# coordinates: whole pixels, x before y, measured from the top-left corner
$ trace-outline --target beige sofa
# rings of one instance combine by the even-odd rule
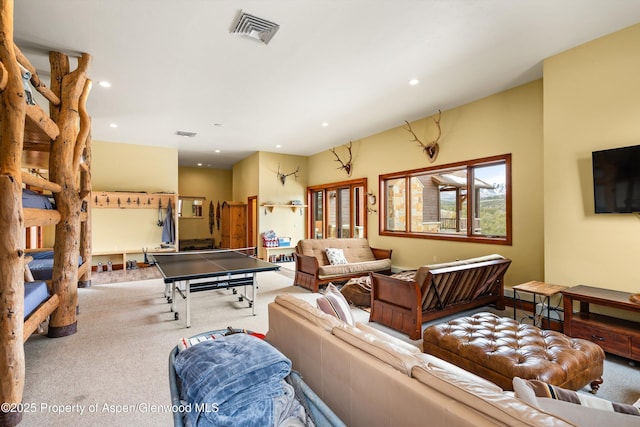
[[[544,412],[528,404],[490,382],[435,357],[422,352],[416,347],[362,323],[351,326],[321,311],[307,302],[285,293],[277,297],[269,306],[269,328],[266,339],[291,359],[293,368],[300,372],[305,381],[334,412],[349,426],[543,426],[563,426],[574,425],[563,419]]]
[[[345,238],[343,239],[301,239],[296,246],[295,259],[296,270],[294,284],[308,289],[314,292],[318,292],[319,286],[330,282],[343,281],[356,277],[365,276],[370,272],[376,272],[384,274],[391,274],[391,249],[379,249],[370,247],[367,239],[359,238]],[[329,248],[341,249],[344,253],[347,264],[331,265],[325,251]]]

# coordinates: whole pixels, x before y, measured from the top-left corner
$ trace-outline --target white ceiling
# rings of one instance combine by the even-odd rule
[[[15,0],[15,38],[30,61],[41,71],[49,70],[47,49],[59,50],[71,54],[87,51],[93,58],[90,76],[94,82],[106,80],[113,85],[108,90],[94,84],[87,106],[92,117],[92,140],[178,148],[180,166],[195,166],[198,161],[209,167],[226,169],[257,150],[308,156],[432,114],[542,77],[542,59],[640,21],[640,0],[181,0]],[[229,33],[240,10],[281,25],[269,45]],[[177,130],[198,132],[194,139],[174,135]],[[412,77],[421,80],[415,87],[407,84]]]

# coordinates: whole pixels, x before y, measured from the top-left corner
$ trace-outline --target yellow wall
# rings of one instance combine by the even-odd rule
[[[640,219],[634,214],[594,214],[591,156],[592,151],[640,144],[640,46],[640,25],[635,25],[547,59],[544,63],[544,165],[545,279],[550,282],[566,285],[583,284],[632,292],[640,292],[640,274],[637,269],[639,259],[637,247],[640,240]]]
[[[369,190],[379,196],[378,179],[379,174],[413,169],[508,153],[512,153],[513,217],[513,246],[508,246],[396,237],[379,236],[379,213],[370,214],[368,221],[368,237],[372,246],[393,249],[392,262],[396,269],[410,269],[425,264],[496,253],[511,258],[513,262],[505,279],[507,286],[527,281],[544,279],[543,265],[542,154],[542,81],[539,80],[442,113],[441,123],[442,129],[439,158],[431,164],[411,135],[402,126],[353,142],[353,171],[351,179],[367,177]],[[349,179],[343,171],[336,169],[337,162],[331,152],[325,151],[309,158],[309,186]],[[430,116],[412,123],[412,127],[418,136],[428,140],[434,137],[435,127]]]
[[[307,180],[307,157],[262,152],[260,156],[260,187],[258,204],[270,203],[281,204],[288,204],[293,200],[298,200],[305,204]],[[291,245],[295,245],[299,240],[305,238],[306,221],[308,210],[304,209],[293,210],[289,208],[275,208],[270,212],[260,207],[258,218],[259,237],[262,232],[273,229],[279,237],[291,237]],[[284,186],[277,177],[278,165],[280,166],[280,172],[286,174],[293,173],[296,169],[300,168],[297,179],[294,175],[287,176]],[[287,249],[282,252],[289,253]]]
[[[260,169],[259,159],[260,153],[256,153],[235,164],[232,170],[232,200],[246,203],[248,197],[257,196],[259,189],[259,167]]]
[[[246,202],[248,197],[258,195],[257,225],[258,245],[261,246],[261,233],[268,230],[274,230],[279,237],[292,237],[292,246],[299,240],[305,237],[306,209],[301,209],[296,212],[288,208],[275,208],[270,212],[260,205],[265,204],[288,204],[292,200],[299,200],[305,202],[307,179],[307,157],[287,155],[277,153],[259,152],[237,163],[233,168],[233,188],[234,200]],[[283,174],[289,174],[300,168],[297,179],[294,175],[287,177],[284,186],[277,177],[278,167]],[[283,249],[282,253],[289,253],[288,249]]]
[[[179,193],[182,196],[191,196],[204,197],[202,218],[179,218],[180,239],[209,238],[213,237],[217,247],[220,242],[220,231],[214,223],[213,235],[209,231],[209,203],[213,202],[214,213],[219,202],[220,206],[226,200],[230,200],[231,196],[232,180],[232,172],[227,170],[186,167],[181,167],[178,171]]]
[[[93,141],[92,146],[92,187],[94,191],[133,191],[178,193],[178,158],[176,149]],[[160,245],[162,228],[157,226],[158,216],[158,209],[101,209],[93,208],[92,213],[92,252],[131,249],[153,248]]]

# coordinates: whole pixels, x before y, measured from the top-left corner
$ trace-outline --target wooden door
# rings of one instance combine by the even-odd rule
[[[241,202],[225,201],[222,207],[221,238],[222,240],[221,247],[230,249],[246,247],[247,239],[247,234],[246,213],[247,205]]]

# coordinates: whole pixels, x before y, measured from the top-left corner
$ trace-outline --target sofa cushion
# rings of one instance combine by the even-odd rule
[[[349,263],[345,257],[343,249],[337,248],[327,248],[325,251],[328,260],[331,265],[341,265]]]
[[[482,382],[470,381],[467,377],[460,378],[456,374],[432,365],[427,366],[419,365],[413,367],[411,374],[413,378],[451,398],[459,401],[483,414],[492,418],[506,425],[515,425],[513,420],[519,420],[519,425],[534,426],[564,426],[571,425],[561,418],[549,416],[546,412],[539,411],[527,403],[508,393],[489,388]]]
[[[623,405],[615,403],[593,396],[552,386],[538,380],[526,380],[515,376],[513,383],[515,397],[533,406],[551,414],[558,416],[585,427],[613,424],[617,427],[639,425],[638,417],[634,416],[640,414],[637,408],[631,405]],[[636,412],[630,414],[626,412]]]
[[[296,313],[309,321],[313,324],[320,327],[329,333],[334,327],[343,323],[344,322],[334,316],[325,313],[311,304],[290,294],[284,294],[276,295],[274,302]]]
[[[379,339],[388,343],[409,353],[412,353],[422,357],[423,353],[422,353],[421,349],[416,346],[386,333],[368,325],[360,322],[356,322],[355,326],[364,332],[375,336]]]
[[[389,365],[410,377],[412,368],[420,363],[419,355],[410,350],[407,350],[406,347],[390,340],[388,336],[381,338],[379,335],[366,332],[364,330],[346,325],[342,325],[333,329],[332,333],[340,339]]]
[[[381,259],[383,260],[378,260],[345,264],[341,265],[329,265],[319,266],[318,273],[320,278],[349,274],[360,273],[367,274],[371,271],[381,271],[391,269],[391,259]]]
[[[327,248],[333,248],[342,249],[346,258],[349,263],[354,263],[366,261],[371,261],[376,260],[370,248],[368,240],[363,238],[348,238],[338,239],[333,238],[329,239],[303,239],[298,242],[296,249],[297,252],[303,255],[316,257],[320,266],[330,265],[329,261],[325,252]]]
[[[430,354],[422,353],[419,355],[425,368],[433,367],[448,373],[458,379],[463,379],[475,384],[482,385],[485,389],[497,392],[501,392],[504,390],[496,384],[477,375],[453,364]]]
[[[616,403],[590,395],[574,391],[551,385],[539,380],[529,379],[529,380],[516,377],[513,380],[515,395],[536,406],[540,406],[541,399],[553,399],[596,409],[612,412],[624,413],[629,415],[640,416],[640,410],[632,405]]]
[[[356,324],[348,302],[336,287],[331,283],[329,282],[325,295],[316,300],[317,305],[320,310],[341,320],[352,326]]]

